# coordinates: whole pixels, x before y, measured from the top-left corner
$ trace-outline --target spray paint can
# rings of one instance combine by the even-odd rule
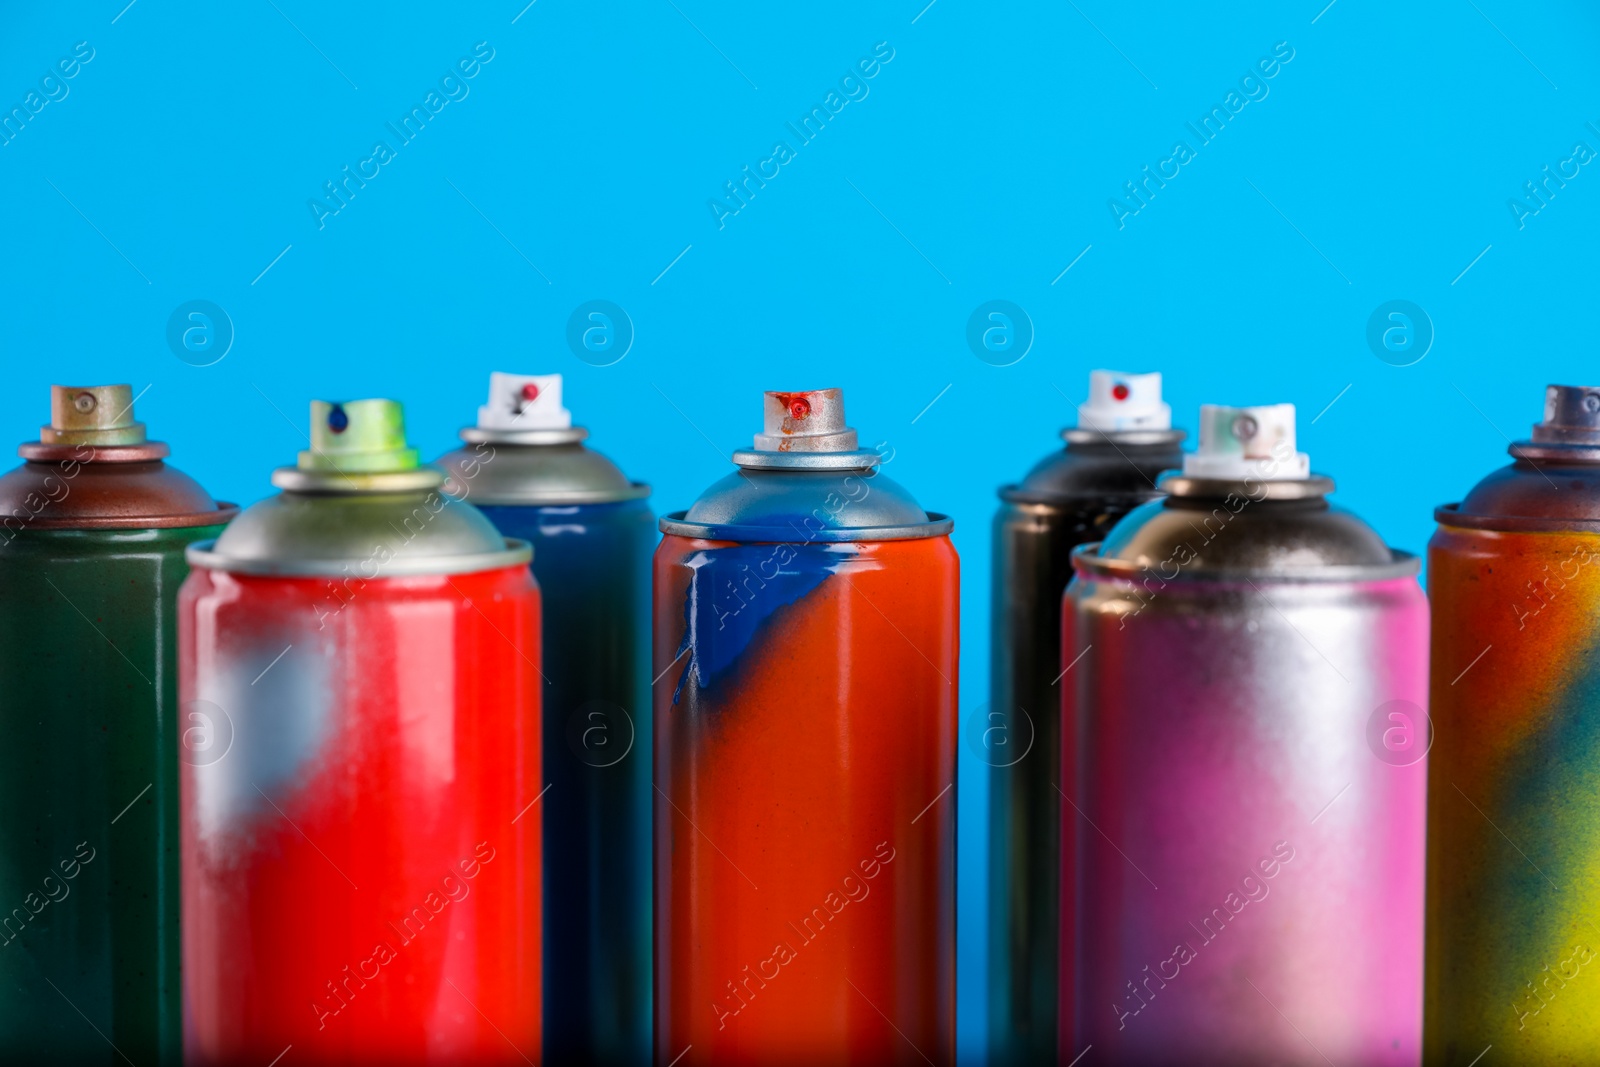
[[[1131,509],[1160,495],[1155,483],[1161,472],[1180,467],[1183,431],[1171,429],[1170,407],[1161,400],[1161,375],[1096,370],[1090,373],[1089,400],[1078,408],[1078,427],[1061,431],[1066,447],[1041,460],[1020,483],[1001,489],[1002,506],[995,516],[990,705],[966,727],[980,757],[990,766],[989,949],[990,1065],[1054,1064],[1057,1050],[1060,884],[1062,846],[1060,754],[1061,602],[1071,574],[1070,551],[1080,543],[1100,540]]]
[[[1062,816],[1079,826],[1066,882],[1079,888],[1063,919],[1064,997],[1064,1063],[1092,1044],[1099,1062],[1240,1065],[1292,1063],[1417,1064],[1420,1058],[1427,611],[1414,557],[1391,550],[1367,524],[1325,501],[1334,485],[1295,450],[1293,405],[1248,408],[1202,407],[1199,449],[1161,483],[1169,497],[1137,508],[1100,544],[1078,548],[1063,617],[1063,662],[1079,660],[1065,685],[1063,766],[1077,771],[1065,791]]]
[[[958,563],[947,517],[927,512],[878,469],[893,449],[863,450],[845,420],[840,390],[764,394],[764,431],[731,458],[740,469],[712,486],[688,511],[667,515],[655,560],[656,784],[656,1060],[658,1064],[952,1064],[954,1055],[956,670],[958,629]]]
[[[295,1063],[518,1063],[540,1059],[540,856],[539,614],[527,543],[505,540],[475,508],[442,495],[443,471],[421,465],[405,443],[400,406],[384,399],[312,404],[310,448],[272,476],[281,493],[245,510],[216,541],[189,549],[192,572],[180,595],[180,691],[185,719],[181,796],[185,1050],[189,1064],[267,1063],[293,1045]]]
[[[169,450],[134,419],[132,389],[118,386],[51,388],[51,422],[18,451],[26,462],[0,479],[0,728],[6,754],[0,793],[0,1024],[0,1056],[10,1062],[110,1062],[118,1049],[141,1063],[176,1064],[180,1056],[176,600],[189,543],[216,535],[237,509],[214,502],[196,482],[162,462]]]
[[[651,1056],[651,746],[648,630],[651,551],[657,538],[644,484],[631,483],[609,459],[582,444],[588,434],[562,405],[562,376],[520,376],[492,374],[488,404],[480,408],[477,425],[460,431],[466,446],[439,459],[452,477],[445,489],[476,504],[503,534],[533,544],[533,570],[550,624],[543,631],[544,780],[549,788],[542,801],[544,868],[544,967],[544,1039],[546,1059],[554,1063],[646,1064]]]
[[[1600,389],[1551,385],[1546,391],[1543,421],[1508,449],[1515,462],[1480,480],[1461,503],[1439,507],[1428,555],[1433,627],[1431,687],[1436,733],[1429,796],[1425,1059],[1430,1065],[1467,1064],[1491,1045],[1502,1063],[1589,1064],[1600,1058],[1600,806],[1594,801],[1600,757],[1600,722],[1596,718],[1595,608],[1600,587]]]

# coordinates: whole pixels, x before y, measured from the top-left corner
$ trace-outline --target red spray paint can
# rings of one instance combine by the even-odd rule
[[[741,468],[710,488],[689,510],[665,517],[655,562],[656,1060],[658,1066],[954,1064],[956,663],[958,624],[958,563],[947,517],[928,513],[878,469],[886,451],[859,449],[855,430],[846,428],[840,390],[765,394],[765,431],[732,458]]]
[[[446,477],[405,446],[399,404],[370,400],[312,406],[312,447],[272,479],[284,492],[246,510],[217,540],[190,549],[192,572],[180,595],[181,811],[185,1052],[191,1064],[284,1063],[489,1064],[540,1060],[541,943],[539,657],[539,609],[526,543],[503,540],[475,509],[440,492]]]

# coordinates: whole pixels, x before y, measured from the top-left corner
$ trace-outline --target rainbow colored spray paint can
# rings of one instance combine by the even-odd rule
[[[893,451],[860,449],[838,390],[764,394],[764,432],[732,457],[739,469],[711,487],[688,511],[667,515],[655,560],[656,784],[656,1059],[657,1065],[954,1063],[955,805],[958,566],[948,518],[927,512],[878,469]]]
[[[651,1056],[651,725],[649,655],[650,554],[657,537],[644,485],[630,482],[610,460],[583,445],[588,431],[574,425],[562,401],[562,377],[495,374],[476,425],[460,431],[465,446],[438,461],[452,475],[445,491],[476,504],[504,535],[533,544],[533,568],[549,624],[543,628],[543,847],[545,928],[544,1045],[550,1063],[647,1064]]]
[[[185,720],[181,797],[185,1051],[187,1064],[269,1063],[292,1046],[293,1063],[514,1064],[540,1060],[540,861],[539,606],[526,543],[505,540],[475,508],[441,494],[445,472],[421,465],[405,441],[399,405],[383,399],[313,405],[311,446],[272,479],[283,492],[245,510],[216,541],[189,549],[192,572],[180,595],[180,694]]]
[[[1170,407],[1161,400],[1161,375],[1091,371],[1088,402],[1078,408],[1078,427],[1061,431],[1066,446],[1040,461],[1019,484],[1005,486],[993,525],[994,549],[990,705],[967,729],[990,768],[989,877],[989,1063],[994,1067],[1055,1063],[1058,1039],[1060,878],[1062,846],[1060,754],[1061,602],[1072,573],[1071,550],[1081,543],[1100,540],[1133,508],[1160,495],[1155,481],[1163,471],[1180,467],[1183,432],[1171,429]]]
[[[1515,462],[1483,478],[1460,503],[1437,508],[1438,529],[1429,546],[1429,582],[1433,616],[1431,695],[1436,734],[1430,783],[1425,1040],[1427,1064],[1466,1066],[1492,1046],[1483,1063],[1572,1065],[1600,1063],[1600,668],[1595,653],[1600,585],[1600,388],[1548,387],[1543,421],[1509,450]]]
[[[147,439],[129,386],[52,387],[50,424],[19,450],[26,463],[0,478],[0,752],[0,1045],[0,1062],[35,1062],[177,1064],[180,1057],[176,593],[188,569],[183,554],[188,544],[217,534],[236,509],[215,503],[196,482],[162,462],[168,446]]]
[[[1309,459],[1295,450],[1292,404],[1255,408],[1203,407],[1199,450],[1161,482],[1169,497],[1142,506],[1119,523],[1103,543],[1078,549],[1063,618],[1064,701],[1063,818],[1076,826],[1076,849],[1064,867],[1064,884],[1078,887],[1063,915],[1063,1063],[1092,1046],[1096,1063],[1416,1065],[1420,1058],[1427,611],[1414,557],[1391,550],[1361,519],[1327,504],[1332,480],[1309,473]]]

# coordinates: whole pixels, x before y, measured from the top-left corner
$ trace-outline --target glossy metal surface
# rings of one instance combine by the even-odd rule
[[[645,500],[534,507],[485,506],[484,513],[505,534],[531,542],[546,619],[543,642],[544,782],[550,788],[540,803],[544,827],[545,959],[544,1015],[546,1057],[551,1063],[647,1064],[651,1055],[651,911],[652,725],[648,639],[650,552],[656,540],[653,517]]]
[[[658,1064],[953,1064],[955,1029],[955,775],[958,563],[946,536],[888,542],[738,544],[667,536],[657,551],[655,564],[656,778],[656,1060]]]
[[[320,491],[288,489],[245,510],[216,541],[191,549],[191,564],[241,573],[288,576],[336,576],[352,582],[417,574],[461,574],[530,561],[526,544],[507,542],[475,508],[454,500],[442,490],[446,475],[436,469],[422,468],[397,474],[368,475],[348,491],[339,476],[324,476]],[[423,487],[391,489],[385,482],[398,479],[408,483],[423,479]],[[288,467],[299,486],[306,473]]]
[[[1373,721],[1399,706],[1414,726],[1426,701],[1427,604],[1414,579],[1416,560],[1393,553],[1358,521],[1313,499],[1271,500],[1240,483],[1231,493],[1148,504],[1124,520],[1102,548],[1080,548],[1063,618],[1063,661],[1081,656],[1064,697],[1063,765],[1068,779],[1063,831],[1067,882],[1079,888],[1063,926],[1063,1063],[1092,1045],[1101,1062],[1128,1064],[1416,1064],[1421,1056],[1422,852],[1427,759],[1404,763],[1382,759],[1369,740]]]
[[[479,505],[565,505],[598,504],[645,498],[650,487],[630,481],[607,457],[582,445],[588,434],[581,426],[565,429],[508,431],[465,428],[459,434],[467,446],[448,453],[436,462],[452,475],[444,490],[452,495]]]
[[[115,1057],[108,1040],[140,1064],[177,1064],[180,1057],[176,593],[187,572],[183,551],[194,538],[216,536],[218,526],[153,530],[24,530],[0,545],[0,734],[6,755],[0,782],[0,854],[0,1058],[7,1062],[109,1063]]]
[[[540,843],[539,631],[538,593],[525,565],[466,574],[398,577],[367,582],[328,611],[326,579],[268,577],[197,568],[184,587],[180,691],[188,727],[208,742],[184,760],[182,788],[185,1049],[187,1064],[269,1063],[291,1045],[295,1063],[476,1064],[542,1062],[540,1027],[541,966]]]
[[[1108,435],[1071,429],[1064,434],[1068,445],[1038,463],[1021,484],[1004,487],[993,527],[994,554],[990,700],[982,759],[989,764],[989,1063],[993,1065],[1054,1064],[1057,1048],[1060,886],[1060,648],[1061,598],[1072,572],[1069,551],[1080,543],[1103,539],[1118,519],[1155,495],[1158,475],[1180,464],[1182,431],[1127,431]]]
[[[1433,614],[1432,695],[1438,740],[1431,758],[1425,1053],[1429,1065],[1465,1064],[1489,1045],[1509,1062],[1549,1065],[1589,1064],[1600,1058],[1600,982],[1593,981],[1600,955],[1600,809],[1594,804],[1600,737],[1594,713],[1600,680],[1596,665],[1596,605],[1600,603],[1600,455],[1592,446],[1600,416],[1600,390],[1552,386],[1534,439],[1512,445],[1513,465],[1487,475],[1460,504],[1442,507],[1429,549],[1429,583]]]
[[[0,811],[0,925],[0,1058],[8,1062],[109,1062],[113,1056],[136,1056],[141,1063],[177,1064],[180,1054],[177,810],[176,602],[189,543],[218,533],[235,509],[216,503],[197,483],[162,462],[168,447],[147,439],[128,385],[51,388],[52,422],[18,451],[27,462],[0,478]]]

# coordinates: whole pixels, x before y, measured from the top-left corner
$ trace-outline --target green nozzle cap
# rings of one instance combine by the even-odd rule
[[[352,473],[396,472],[414,470],[419,466],[419,453],[406,445],[402,404],[384,399],[366,399],[340,403],[314,400],[311,405],[311,449],[299,453],[298,467],[303,470],[318,470]]]

